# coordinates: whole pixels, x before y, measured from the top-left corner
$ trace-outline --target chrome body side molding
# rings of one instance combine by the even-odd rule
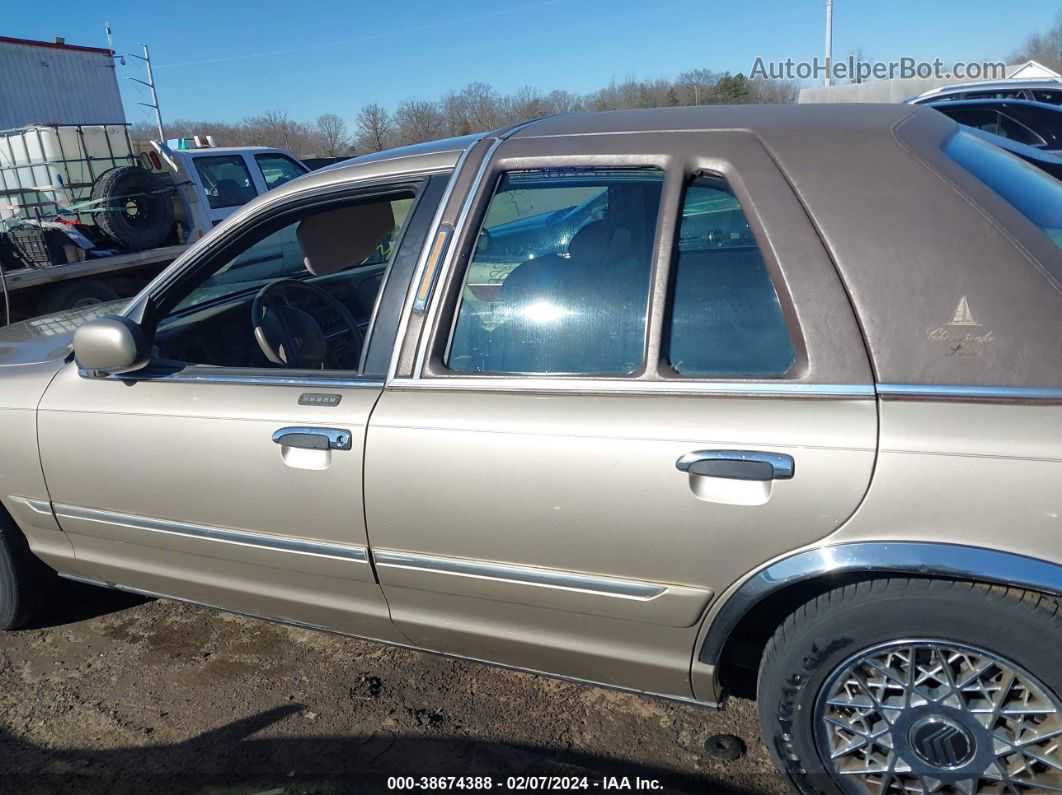
[[[11,496],[11,499],[22,503],[35,513],[52,517],[52,503],[47,500],[34,499],[17,496]]]
[[[504,564],[457,558],[441,557],[388,550],[373,550],[373,559],[377,567],[409,569],[496,580],[536,586],[589,593],[620,598],[646,601],[656,598],[668,590],[665,585],[508,564]]]
[[[807,550],[767,565],[743,583],[725,602],[712,622],[699,653],[699,661],[709,665],[718,665],[723,647],[736,626],[746,614],[766,597],[782,588],[817,577],[856,573],[877,574],[901,574],[971,580],[1021,587],[1062,596],[1062,565],[1011,553],[978,547],[930,542],[893,542],[881,541],[842,544]]]
[[[76,506],[55,504],[54,509],[57,517],[85,520],[128,527],[143,531],[176,535],[225,543],[256,547],[277,551],[339,559],[368,564],[368,551],[362,546],[336,544],[284,537],[155,518],[144,517]]]
[[[927,398],[946,399],[963,399],[1005,401],[1051,401],[1062,402],[1062,389],[1056,388],[1015,387],[1003,386],[928,385],[893,384],[877,384],[877,393],[884,397],[923,399]]]

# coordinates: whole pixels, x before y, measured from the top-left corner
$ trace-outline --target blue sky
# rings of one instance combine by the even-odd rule
[[[581,94],[625,77],[671,77],[692,68],[749,72],[756,58],[806,60],[823,52],[824,0],[469,0],[447,3],[430,0],[300,0],[259,0],[255,2],[147,3],[142,0],[52,0],[41,5],[9,2],[4,11],[1,35],[48,40],[59,34],[71,43],[105,47],[104,21],[111,22],[118,52],[137,51],[140,41],[150,44],[164,117],[233,120],[268,109],[286,110],[293,118],[308,119],[333,111],[350,121],[362,104],[375,101],[390,107],[411,96],[431,98],[479,79],[506,93],[528,83],[545,91],[562,87]],[[834,55],[840,57],[861,46],[868,59],[886,61],[905,56],[946,61],[1005,58],[1030,33],[1049,26],[1062,5],[1058,0],[1027,0],[1006,6],[984,0],[834,0]],[[125,76],[144,77],[139,63],[131,60],[118,70],[130,122],[149,117],[135,102],[147,98]]]

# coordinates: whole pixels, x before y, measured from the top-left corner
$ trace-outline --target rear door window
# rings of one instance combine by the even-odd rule
[[[489,205],[463,283],[455,327],[445,363],[453,371],[510,374],[627,374],[642,365],[653,246],[664,174],[659,169],[565,169],[507,172],[501,179]]]
[[[686,189],[673,267],[668,362],[679,375],[709,377],[784,377],[797,359],[774,284],[738,200],[722,178],[707,175],[698,177]]]
[[[257,195],[251,175],[241,155],[216,155],[195,157],[194,161],[196,169],[208,199],[209,206],[213,209],[239,206],[248,202]]]

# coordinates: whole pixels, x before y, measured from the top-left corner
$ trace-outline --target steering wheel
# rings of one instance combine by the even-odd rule
[[[312,315],[291,305],[287,297],[293,292],[301,292],[309,294],[333,307],[346,328],[342,332],[348,334],[357,350],[361,350],[364,339],[355,319],[341,302],[327,291],[315,285],[295,279],[279,279],[264,285],[256,295],[251,308],[252,332],[263,353],[270,362],[290,368],[315,369],[323,365],[328,353],[328,343],[320,326]]]

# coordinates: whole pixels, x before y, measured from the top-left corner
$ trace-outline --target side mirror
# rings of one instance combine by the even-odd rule
[[[139,369],[148,363],[150,354],[143,332],[138,324],[124,317],[103,317],[89,321],[78,328],[74,333],[73,342],[74,357],[80,368],[95,377],[126,372]]]

